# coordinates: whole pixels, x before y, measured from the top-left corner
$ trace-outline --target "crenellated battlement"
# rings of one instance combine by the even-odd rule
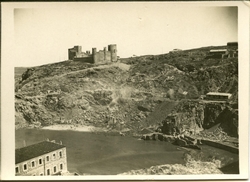
[[[69,60],[86,62],[91,63],[99,63],[116,62],[117,60],[117,48],[116,44],[110,44],[112,45],[108,45],[108,51],[105,46],[104,49],[99,51],[98,52],[96,48],[92,48],[92,53],[89,52],[91,51],[82,52],[82,47],[80,46],[75,46],[72,48],[68,49],[68,58]]]

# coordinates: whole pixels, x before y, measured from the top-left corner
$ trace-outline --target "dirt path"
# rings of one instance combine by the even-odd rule
[[[112,67],[117,67],[125,71],[128,71],[130,69],[130,65],[129,65],[122,63],[117,62],[115,63],[103,65],[99,65],[89,68],[88,68],[81,70],[73,71],[59,75],[57,75],[53,76],[58,78],[72,74],[83,72],[90,70],[93,70],[97,68],[100,69],[104,69]]]

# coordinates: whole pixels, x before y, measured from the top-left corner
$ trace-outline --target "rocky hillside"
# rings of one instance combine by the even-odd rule
[[[195,118],[196,124],[200,127],[208,129],[221,122],[220,117],[226,118],[230,116],[226,112],[232,113],[237,109],[238,101],[238,58],[215,59],[207,58],[208,51],[211,47],[183,51],[173,52],[161,55],[152,55],[122,59],[117,63],[113,63],[102,65],[93,65],[86,63],[69,61],[29,68],[20,76],[16,76],[15,93],[16,128],[31,126],[40,126],[51,125],[57,123],[69,123],[77,125],[90,125],[104,127],[108,127],[112,129],[126,129],[131,131],[138,132],[147,127],[157,128],[169,114],[177,113],[180,122],[184,125],[185,121],[190,127],[193,122],[187,113],[191,113],[191,118]],[[220,103],[208,104],[197,104],[198,109],[192,110],[193,102],[199,102],[199,97],[209,91],[228,92],[233,94],[232,99],[224,105]],[[225,116],[221,115],[225,112]]]

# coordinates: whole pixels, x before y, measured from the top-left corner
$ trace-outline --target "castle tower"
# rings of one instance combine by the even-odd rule
[[[116,44],[110,44],[112,45],[108,45],[108,51],[112,52],[111,53],[111,60],[112,62],[116,62],[117,60],[117,51]]]
[[[68,58],[69,60],[73,60],[75,56],[76,58],[82,51],[82,47],[80,46],[75,46],[72,48],[68,49]]]
[[[97,61],[97,53],[96,55],[97,51],[96,48],[92,48],[92,50],[93,62],[96,63]]]
[[[105,46],[103,50],[104,50],[104,61],[108,60],[107,59],[106,55],[107,57],[107,51]]]
[[[77,53],[81,53],[82,51],[82,47],[80,46],[74,46],[74,50],[75,49]]]
[[[72,51],[72,48],[71,48],[69,49],[68,50],[68,58],[69,60],[73,60],[75,56],[75,52]]]

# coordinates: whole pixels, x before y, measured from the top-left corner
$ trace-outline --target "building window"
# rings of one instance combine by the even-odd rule
[[[40,157],[39,161],[39,165],[43,164],[42,163],[42,159]]]
[[[56,155],[57,154],[53,153],[53,159],[56,159]]]
[[[50,175],[50,169],[47,169],[47,175]]]
[[[54,166],[54,173],[56,173],[56,166]]]
[[[59,157],[62,158],[62,151],[59,152]]]
[[[35,167],[35,161],[32,161],[31,164],[32,167]]]
[[[46,161],[49,161],[49,156],[46,156]]]
[[[16,173],[19,173],[19,167],[14,168],[16,169]]]
[[[63,170],[63,164],[60,164],[60,170]]]
[[[27,169],[27,164],[24,164],[23,166],[23,170],[26,171]]]
[[[40,176],[43,176],[43,173],[40,173]]]

